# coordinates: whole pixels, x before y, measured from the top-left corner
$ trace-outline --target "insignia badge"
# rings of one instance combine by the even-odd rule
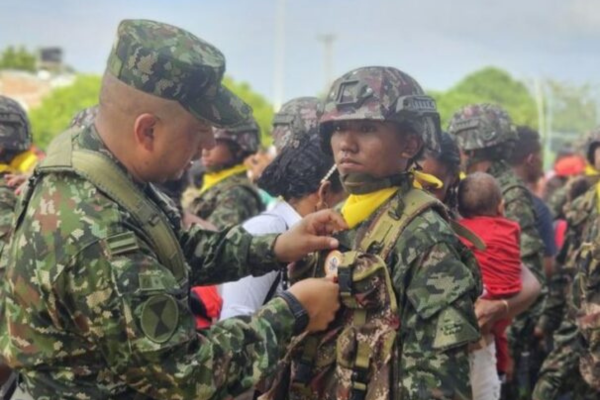
[[[174,333],[178,325],[179,315],[179,309],[176,301],[172,296],[165,294],[158,294],[149,298],[143,306],[141,316],[141,328],[144,334],[151,340],[157,343],[163,343],[169,340]]]
[[[332,250],[327,256],[325,260],[324,267],[325,277],[337,277],[337,273],[339,265],[343,262],[344,257],[342,252],[336,250]]]

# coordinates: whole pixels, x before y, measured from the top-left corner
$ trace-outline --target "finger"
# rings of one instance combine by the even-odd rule
[[[322,250],[337,249],[339,245],[339,241],[335,238],[324,236],[310,236],[306,242],[308,247],[306,252],[312,252]]]
[[[341,215],[334,211],[330,210],[323,210],[312,214],[311,224],[315,232],[318,232],[324,230],[328,233],[332,233],[339,230],[349,229],[345,221]]]

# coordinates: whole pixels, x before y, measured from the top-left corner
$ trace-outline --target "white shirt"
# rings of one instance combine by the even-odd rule
[[[223,300],[223,306],[220,317],[221,320],[242,315],[251,315],[263,305],[269,291],[276,280],[278,275],[278,271],[274,271],[259,277],[248,276],[237,281],[223,284],[221,293]],[[282,233],[286,231],[301,220],[301,216],[285,201],[279,200],[273,208],[258,215],[246,221],[243,226],[248,232],[254,235],[278,233]],[[280,285],[277,291],[282,290]]]

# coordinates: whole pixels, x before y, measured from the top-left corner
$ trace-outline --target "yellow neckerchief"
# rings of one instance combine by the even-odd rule
[[[14,157],[10,164],[0,164],[0,173],[22,173],[29,172],[34,167],[38,160],[36,155],[32,150],[27,150]]]
[[[600,175],[600,171],[599,171],[593,166],[588,163],[586,166],[585,171],[585,176],[596,176]],[[600,182],[596,183],[596,203],[598,212],[600,213]]]
[[[586,172],[584,172],[586,176],[595,176],[600,175],[600,170],[599,172],[596,168],[589,164],[586,164],[585,171]]]
[[[240,173],[247,171],[247,166],[240,164],[233,167],[216,172],[206,173],[203,178],[203,184],[199,192],[201,194],[227,178]]]
[[[389,187],[373,192],[361,195],[350,195],[343,206],[341,210],[342,215],[351,230],[352,229],[371,216],[374,211],[376,210],[399,190],[399,187]],[[432,175],[427,174],[420,171],[414,170],[410,172],[414,175],[413,187],[421,189],[424,182],[435,188],[441,188],[444,184],[438,179]]]

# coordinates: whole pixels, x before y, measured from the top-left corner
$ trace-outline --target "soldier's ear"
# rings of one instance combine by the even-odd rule
[[[403,138],[404,144],[404,148],[401,154],[402,157],[409,160],[413,160],[420,152],[423,146],[423,141],[419,135],[413,134],[408,134]]]
[[[155,136],[154,131],[156,127],[158,121],[157,117],[149,113],[140,114],[135,120],[133,128],[135,141],[145,150],[150,152],[154,150],[155,142]]]

